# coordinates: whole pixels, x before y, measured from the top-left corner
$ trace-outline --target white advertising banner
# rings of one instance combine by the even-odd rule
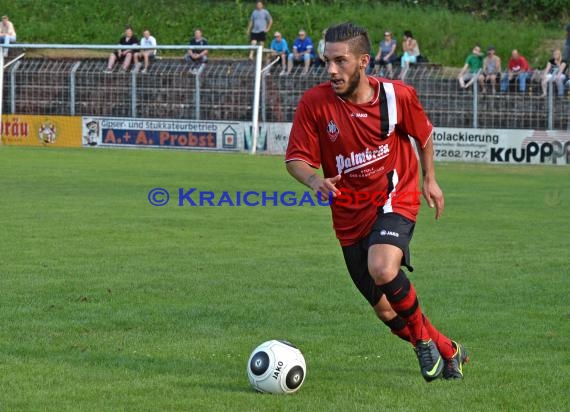
[[[507,129],[469,129],[447,128],[434,128],[434,152],[436,161],[454,161],[494,163],[529,164],[545,164],[566,165],[570,164],[570,132],[564,131],[550,131]]]
[[[292,123],[271,123],[267,125],[267,134],[268,138],[267,143],[267,152],[271,154],[284,154],[286,150],[288,143],[289,135],[292,127]]]
[[[82,117],[82,146],[91,147],[97,146],[116,147],[126,146],[131,147],[152,147],[207,150],[221,150],[234,151],[243,149],[243,125],[239,122],[202,121],[182,120],[146,119],[111,118],[106,117]]]
[[[550,131],[507,129],[483,129],[435,128],[433,137],[434,143],[434,155],[436,161],[453,161],[487,163],[534,164],[570,165],[570,131]],[[267,153],[274,154],[285,154],[292,123],[265,123],[261,129],[265,140]]]
[[[252,127],[250,122],[173,120],[155,119],[139,119],[96,117],[82,117],[82,144],[86,147],[98,146],[129,147],[160,147],[224,151],[250,151],[252,143]],[[436,161],[455,161],[485,163],[536,164],[570,165],[570,131],[550,131],[507,129],[438,128],[433,129],[434,155]],[[292,123],[262,123],[259,128],[256,151],[283,156],[286,150]]]

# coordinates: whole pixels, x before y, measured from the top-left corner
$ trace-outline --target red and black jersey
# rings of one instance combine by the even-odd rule
[[[390,81],[369,77],[370,84],[375,90],[373,100],[364,104],[354,104],[338,97],[328,82],[318,85],[305,92],[298,105],[290,135],[285,161],[300,160],[315,168],[322,167],[325,178],[342,175],[337,187],[342,193],[331,204],[333,225],[341,245],[346,246],[354,243],[369,233],[379,211],[385,213],[395,212],[415,221],[420,205],[418,162],[411,138],[415,139],[424,147],[430,138],[433,127],[426,115],[413,88],[399,81]]]

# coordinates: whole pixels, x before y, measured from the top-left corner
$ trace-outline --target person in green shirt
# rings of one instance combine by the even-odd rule
[[[475,81],[480,77],[482,77],[480,80],[481,84],[485,78],[480,74],[482,69],[483,61],[483,57],[481,51],[480,45],[476,45],[473,49],[471,54],[466,57],[465,63],[458,76],[459,85],[463,88],[468,88]]]

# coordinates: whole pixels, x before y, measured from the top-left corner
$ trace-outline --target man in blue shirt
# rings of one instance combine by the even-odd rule
[[[281,61],[282,69],[280,75],[286,74],[286,65],[288,53],[289,53],[288,46],[286,39],[282,37],[282,35],[280,32],[276,31],[270,47],[272,51],[271,54],[271,59],[275,59],[275,57],[279,56]]]
[[[289,54],[288,59],[288,69],[287,74],[290,74],[292,70],[294,62],[303,62],[304,66],[302,73],[302,75],[306,75],[308,73],[311,63],[314,58],[314,51],[313,44],[311,38],[307,36],[305,30],[301,29],[298,34],[298,38],[294,41],[293,48],[293,52]]]

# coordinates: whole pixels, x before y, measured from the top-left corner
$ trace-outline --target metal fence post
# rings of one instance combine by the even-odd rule
[[[260,94],[261,116],[262,122],[265,123],[266,121],[266,103],[267,85],[267,81],[266,76],[268,72],[264,72],[262,76],[261,77],[261,89]]]
[[[81,62],[77,61],[73,66],[70,72],[70,88],[69,92],[70,94],[70,115],[73,116],[75,115],[75,106],[76,84],[76,72],[81,64]]]
[[[553,98],[554,94],[553,85],[553,81],[548,83],[547,105],[547,129],[552,131],[553,127]]]
[[[20,61],[19,61],[15,63],[10,71],[10,97],[11,109],[11,113],[14,114],[16,113],[16,72],[21,63]]]
[[[195,120],[200,120],[200,103],[201,105],[200,98],[200,72],[199,69],[195,76]]]
[[[477,72],[475,81],[473,81],[473,124],[472,122],[473,128],[477,128],[478,126],[478,82],[479,72]]]
[[[131,117],[136,118],[137,116],[137,86],[136,77],[137,75],[136,70],[132,70],[134,71],[131,71]]]

